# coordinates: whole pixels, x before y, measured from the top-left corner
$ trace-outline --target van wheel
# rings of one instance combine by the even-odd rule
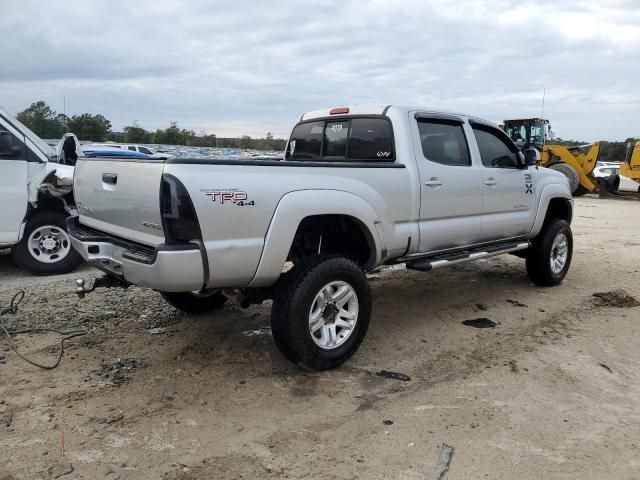
[[[566,221],[558,219],[547,224],[546,228],[534,239],[532,247],[527,251],[526,266],[529,278],[538,286],[555,286],[562,282],[568,271],[572,257],[573,240],[571,228]]]
[[[371,312],[371,295],[367,279],[361,267],[351,260],[340,256],[316,256],[303,260],[284,276],[277,289],[272,308],[272,332],[275,343],[284,356],[294,363],[298,364],[310,370],[318,371],[336,368],[350,358],[356,351],[362,342],[367,331]]]
[[[66,230],[66,214],[54,211],[42,211],[32,216],[27,222],[22,240],[11,251],[17,264],[24,269],[37,275],[47,275],[69,273],[83,260],[73,248]]]
[[[164,300],[172,306],[179,310],[190,313],[203,313],[222,308],[228,299],[218,290],[211,290],[200,292],[159,292]]]

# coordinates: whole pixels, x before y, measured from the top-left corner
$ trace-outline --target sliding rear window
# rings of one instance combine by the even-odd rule
[[[302,161],[306,160],[325,161],[391,161],[395,159],[391,122],[385,118],[379,118],[359,117],[353,118],[332,119],[300,123],[293,130],[286,153],[286,159]]]

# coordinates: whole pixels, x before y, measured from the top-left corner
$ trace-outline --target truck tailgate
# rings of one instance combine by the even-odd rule
[[[154,246],[164,242],[164,238],[159,203],[159,193],[164,164],[164,160],[148,160],[96,158],[87,159],[83,158],[76,163],[74,179],[74,193],[80,219],[80,223],[132,241]]]

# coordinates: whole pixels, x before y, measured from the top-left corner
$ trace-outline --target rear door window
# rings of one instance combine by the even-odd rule
[[[453,166],[471,166],[470,156],[466,138],[463,131],[462,125],[458,123],[441,121],[424,121],[420,120],[418,124],[423,154],[425,158],[433,162]]]
[[[392,128],[390,122],[383,118],[348,118],[342,119],[317,121],[298,124],[293,130],[286,153],[286,158],[293,160],[346,161],[391,161],[395,159],[393,144]]]

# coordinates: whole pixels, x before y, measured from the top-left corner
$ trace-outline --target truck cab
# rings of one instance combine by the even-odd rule
[[[82,153],[76,135],[68,134],[61,140],[57,151],[51,147],[16,119],[0,108],[0,166],[2,170],[0,181],[0,202],[2,209],[0,216],[0,248],[10,247],[14,258],[20,266],[36,274],[52,274],[68,272],[81,262],[81,257],[72,249],[70,240],[65,230],[66,217],[76,212],[72,195],[73,165]]]

